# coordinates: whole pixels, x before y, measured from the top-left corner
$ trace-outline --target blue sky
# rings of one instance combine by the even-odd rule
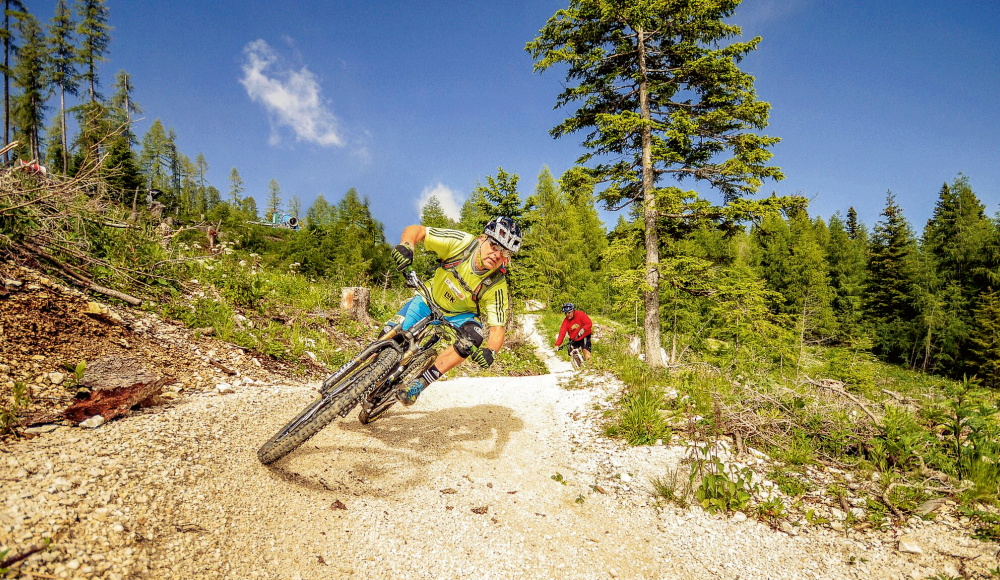
[[[543,165],[557,177],[583,152],[575,135],[555,141],[547,132],[569,113],[553,109],[563,76],[557,69],[536,75],[524,46],[567,0],[487,2],[387,2],[379,0],[326,2],[109,0],[112,41],[101,76],[107,94],[119,68],[132,74],[136,99],[146,110],[135,131],[141,136],[156,118],[176,130],[180,150],[193,159],[200,151],[209,162],[208,180],[225,194],[235,166],[262,208],[269,180],[277,179],[286,200],[297,194],[305,210],[319,194],[336,203],[351,186],[367,196],[390,241],[418,217],[418,203],[434,192],[454,212],[471,190],[500,167],[520,175],[522,195],[533,192]],[[802,194],[814,199],[809,211],[828,217],[853,205],[869,226],[876,222],[890,188],[918,232],[930,215],[940,185],[963,171],[991,215],[1000,210],[1000,4],[995,0],[910,1],[746,0],[733,18],[747,37],[763,36],[759,50],[744,61],[743,68],[756,76],[758,96],[773,105],[767,134],[782,137],[771,163],[782,168],[786,180],[766,183],[761,193]],[[53,0],[26,3],[44,23],[51,19]]]

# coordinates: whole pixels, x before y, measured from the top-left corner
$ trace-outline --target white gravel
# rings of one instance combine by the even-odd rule
[[[794,536],[772,529],[751,517],[743,521],[655,503],[648,480],[665,474],[686,452],[680,447],[630,448],[601,436],[602,413],[622,387],[609,380],[587,380],[570,372],[568,363],[551,358],[554,374],[535,377],[443,380],[433,385],[413,408],[394,407],[385,418],[367,427],[357,423],[356,413],[335,423],[271,469],[257,463],[256,448],[312,397],[311,385],[234,385],[232,394],[198,393],[91,430],[64,427],[8,446],[0,452],[0,548],[17,552],[50,536],[54,545],[14,568],[61,578],[391,579],[404,578],[580,579],[633,578],[922,578],[972,562],[976,571],[995,564],[995,546],[973,540],[948,517],[935,524],[915,523],[891,533],[837,532],[826,526],[799,528]],[[898,535],[922,547],[923,556],[897,550]]]

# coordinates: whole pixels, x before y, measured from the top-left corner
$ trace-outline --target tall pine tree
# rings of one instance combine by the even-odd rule
[[[678,214],[684,195],[677,187],[659,187],[662,178],[700,180],[721,192],[727,201],[754,193],[766,178],[781,179],[778,168],[765,166],[778,139],[759,134],[767,124],[769,105],[757,100],[753,77],[738,68],[740,60],[755,49],[761,38],[721,45],[743,33],[738,26],[726,22],[733,14],[740,0],[650,3],[642,0],[571,0],[569,7],[556,13],[526,48],[534,57],[536,72],[561,64],[568,65],[566,88],[557,99],[557,106],[581,103],[571,116],[551,131],[556,138],[580,131],[587,132],[582,144],[591,151],[579,160],[580,164],[595,158],[618,160],[598,164],[594,171],[610,184],[600,195],[608,207],[642,206],[644,229],[644,330],[646,338],[646,361],[653,366],[663,366],[660,354],[660,247],[657,221],[662,212]]]

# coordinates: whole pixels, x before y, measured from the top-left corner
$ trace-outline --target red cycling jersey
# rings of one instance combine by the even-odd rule
[[[555,345],[557,348],[561,345],[564,337],[568,334],[571,341],[578,341],[591,334],[592,321],[587,314],[580,310],[575,310],[572,318],[567,319],[564,317]]]

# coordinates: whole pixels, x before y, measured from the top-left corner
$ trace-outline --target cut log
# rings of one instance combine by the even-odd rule
[[[341,310],[348,316],[366,325],[371,325],[372,321],[368,313],[370,302],[370,289],[362,287],[343,287],[340,305]]]
[[[88,365],[79,384],[92,390],[87,398],[73,404],[62,413],[65,417],[75,422],[81,422],[95,415],[101,415],[107,421],[126,413],[134,406],[138,405],[160,394],[164,385],[174,382],[172,377],[159,376],[147,370],[140,361],[132,358],[115,356],[96,360]]]

